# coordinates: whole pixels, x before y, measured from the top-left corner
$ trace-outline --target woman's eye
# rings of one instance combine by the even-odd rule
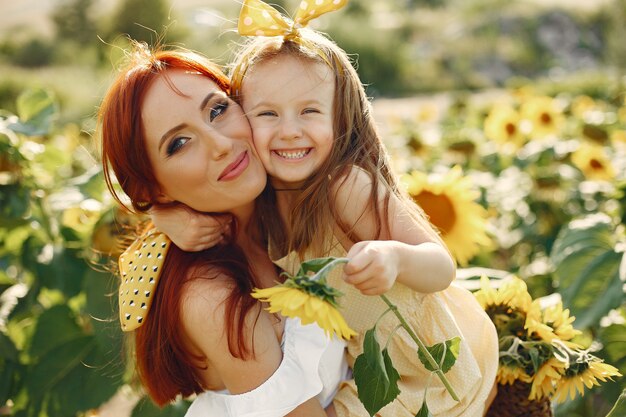
[[[216,118],[222,114],[228,109],[229,105],[228,101],[223,101],[225,102],[220,102],[215,104],[210,110],[209,114],[209,118],[211,122]]]
[[[188,137],[177,137],[170,141],[170,142],[167,147],[166,151],[168,156],[170,156],[177,152],[189,139]]]

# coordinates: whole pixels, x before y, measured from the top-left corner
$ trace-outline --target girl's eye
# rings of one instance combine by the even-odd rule
[[[303,114],[318,113],[320,113],[321,112],[317,109],[313,108],[307,108],[302,111]]]
[[[263,111],[258,113],[257,115],[258,117],[265,116],[276,116],[276,112],[269,110],[265,111]]]
[[[209,118],[211,122],[222,114],[225,113],[229,106],[229,102],[227,101],[222,101],[224,102],[219,102],[217,103],[210,109],[209,114]]]
[[[167,156],[171,156],[179,150],[180,150],[189,139],[188,137],[177,137],[173,139],[172,139],[168,145],[166,150]]]

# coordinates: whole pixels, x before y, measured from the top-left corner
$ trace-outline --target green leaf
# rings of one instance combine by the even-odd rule
[[[83,336],[83,332],[76,322],[76,317],[70,308],[65,305],[56,305],[47,310],[42,313],[38,320],[29,351],[30,355],[35,358],[43,357],[48,352],[72,340],[74,340]]]
[[[613,407],[607,415],[606,417],[621,417],[626,416],[626,389],[624,389]]]
[[[10,130],[30,136],[43,135],[49,132],[51,122],[57,111],[57,107],[54,99],[51,93],[43,89],[32,89],[26,91],[19,96],[17,100],[17,110],[20,121],[8,125]]]
[[[428,408],[426,401],[426,399],[424,399],[422,406],[418,412],[415,417],[430,417],[431,415]]]
[[[83,363],[90,351],[95,348],[95,342],[92,336],[81,336],[69,340],[46,352],[35,365],[30,368],[25,382],[29,392],[34,395],[44,395],[54,388],[62,379],[78,366],[85,366]]]
[[[572,315],[576,317],[575,326],[579,328],[585,328],[594,325],[612,309],[619,307],[624,300],[623,284],[618,270],[624,254],[615,251],[615,227],[606,215],[595,214],[571,222],[561,230],[555,242],[550,258],[556,268],[555,275],[559,282],[558,291],[561,295],[564,306],[570,309]]]
[[[326,257],[324,258],[317,258],[306,261],[302,263],[298,272],[297,275],[301,276],[302,275],[307,275],[310,273],[316,273],[318,272],[327,265],[338,258],[332,257]]]
[[[155,405],[152,402],[148,397],[145,397],[139,401],[132,411],[131,417],[183,417],[191,404],[189,401],[179,401],[174,404],[167,406],[163,408],[159,408]]]
[[[359,398],[371,417],[383,407],[393,401],[400,393],[397,382],[400,378],[399,374],[393,366],[391,359],[386,348],[381,352],[379,343],[376,339],[375,333],[376,327],[366,332],[363,344],[364,352],[357,357],[353,369],[354,377],[357,388]]]
[[[449,371],[455,363],[459,355],[461,339],[457,336],[444,342],[433,345],[426,348],[430,353],[437,364],[440,364],[443,374]],[[418,357],[427,370],[432,371],[436,370],[430,363],[422,351],[418,350]]]

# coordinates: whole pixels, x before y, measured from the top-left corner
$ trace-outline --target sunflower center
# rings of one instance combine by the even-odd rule
[[[509,122],[505,124],[505,129],[508,135],[509,136],[513,136],[516,134],[517,128],[515,124],[510,122]]]
[[[544,112],[540,114],[540,122],[545,125],[547,125],[551,124],[552,120],[551,114]]]
[[[444,235],[450,232],[456,222],[456,215],[453,204],[446,195],[439,194],[435,194],[429,191],[423,191],[418,195],[413,197],[417,203],[425,212],[429,216],[430,220]]]
[[[590,167],[595,170],[601,170],[605,167],[604,166],[601,162],[596,159],[592,158],[591,160],[590,158],[589,165]]]

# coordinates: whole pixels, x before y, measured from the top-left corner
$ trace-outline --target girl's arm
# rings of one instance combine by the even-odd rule
[[[347,257],[351,260],[344,268],[345,280],[367,295],[377,295],[388,291],[396,280],[418,292],[430,293],[442,290],[449,286],[455,275],[455,263],[445,246],[426,219],[420,221],[411,214],[410,208],[395,195],[390,193],[388,215],[384,211],[385,186],[381,184],[378,191],[380,217],[382,222],[380,236],[376,235],[377,225],[372,196],[373,185],[370,175],[358,167],[354,167],[343,181],[339,181],[335,193],[335,208],[341,217],[340,221],[345,225],[352,226],[351,230],[361,241],[353,244],[350,248]]]
[[[230,231],[230,224],[232,220],[232,216],[228,214],[207,214],[196,211],[185,205],[180,203],[169,205],[156,205],[151,208],[149,212],[152,221],[158,229],[167,235],[173,242],[177,246],[185,251],[191,252],[195,252],[207,249],[217,245],[223,241],[224,235]]]
[[[199,279],[191,281],[184,291],[181,319],[185,332],[189,337],[189,343],[206,357],[210,367],[218,375],[228,391],[232,394],[239,394],[250,391],[260,386],[272,376],[282,362],[282,352],[274,330],[273,322],[274,318],[259,305],[257,311],[252,310],[245,319],[244,334],[248,345],[254,353],[254,358],[243,359],[234,357],[229,351],[226,329],[229,324],[224,319],[225,300],[231,292],[231,283],[228,278],[219,276],[209,280]],[[291,417],[326,417],[326,414],[316,398],[311,398],[287,415]]]

